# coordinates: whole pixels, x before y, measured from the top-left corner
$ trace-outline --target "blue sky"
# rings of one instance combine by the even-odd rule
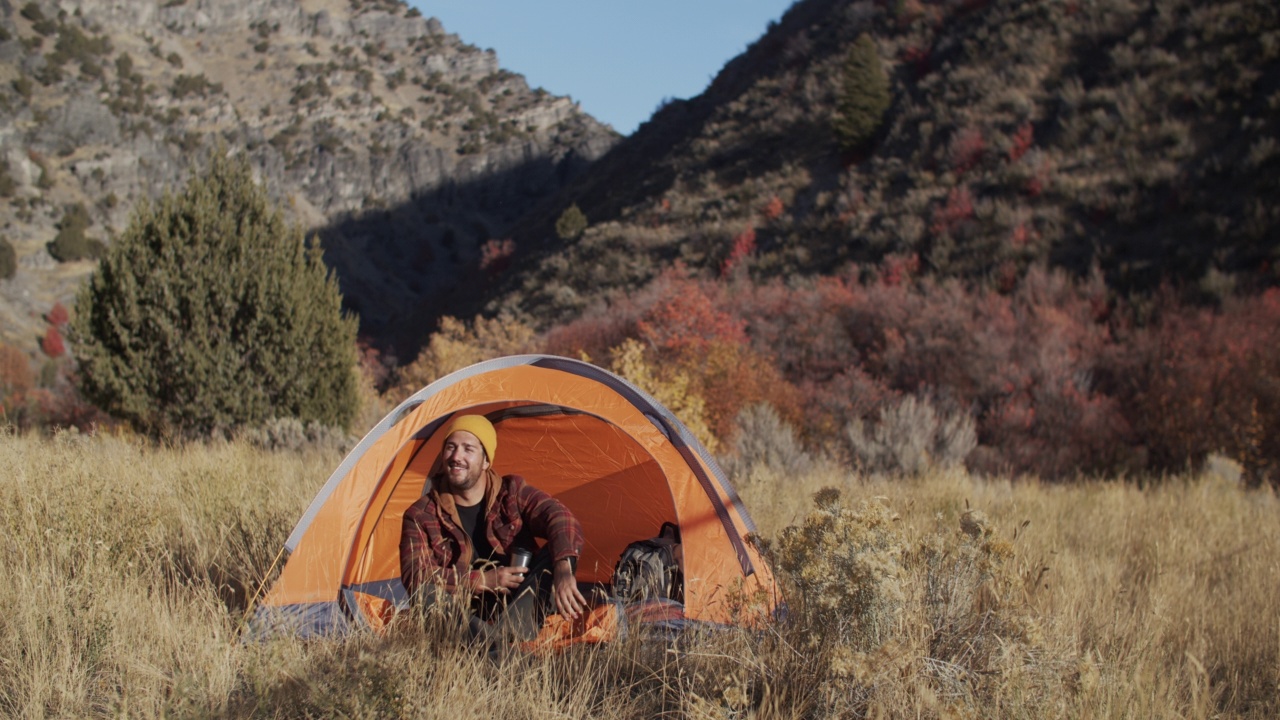
[[[623,134],[630,134],[667,98],[687,99],[701,93],[724,65],[766,32],[769,21],[779,20],[794,0],[651,0],[643,2],[608,0],[407,0],[426,16],[439,18],[446,31],[477,47],[495,50],[502,68],[524,75],[531,88],[542,87],[553,94],[571,96],[588,113]]]

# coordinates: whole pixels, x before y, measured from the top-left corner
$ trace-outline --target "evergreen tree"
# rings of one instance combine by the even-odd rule
[[[286,417],[347,428],[357,408],[355,318],[344,316],[336,280],[324,267],[319,247],[308,247],[300,228],[288,227],[277,209],[269,207],[265,192],[253,182],[247,161],[230,159],[221,150],[211,156],[207,173],[190,181],[180,196],[165,194],[156,206],[143,200],[123,234],[115,241],[78,296],[71,334],[84,394],[103,409],[132,423],[137,429],[159,437],[196,437]]]
[[[837,115],[833,123],[842,151],[849,152],[860,150],[875,136],[891,103],[891,95],[889,83],[882,66],[874,41],[865,33],[855,41],[844,64],[842,83],[837,106]]]
[[[556,232],[561,239],[568,240],[576,238],[584,232],[588,225],[588,220],[575,203],[568,207],[556,221]]]

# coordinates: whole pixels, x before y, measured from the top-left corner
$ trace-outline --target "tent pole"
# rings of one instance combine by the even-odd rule
[[[245,627],[255,607],[257,602],[263,595],[267,581],[272,575],[282,556],[286,547],[282,545],[267,571],[261,578],[257,589],[247,604],[246,610],[239,624],[240,629]]]

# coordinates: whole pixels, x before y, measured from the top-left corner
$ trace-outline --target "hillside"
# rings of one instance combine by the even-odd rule
[[[398,0],[49,0],[22,2],[0,1],[0,234],[16,249],[18,272],[0,283],[0,340],[33,351],[46,314],[56,301],[70,306],[76,287],[93,266],[92,254],[125,227],[135,203],[177,188],[218,145],[249,156],[264,185],[296,222],[321,237],[350,307],[359,313],[364,333],[383,337],[395,321],[424,311],[458,288],[478,263],[482,245],[541,198],[569,180],[616,141],[616,133],[581,112],[572,100],[528,87],[522,76],[500,69],[495,53],[474,48]],[[66,263],[55,260],[48,247],[64,227],[76,250]]]
[[[754,231],[754,249],[745,266],[755,279],[824,275],[851,263],[876,264],[889,255],[918,257],[923,273],[994,287],[1009,286],[1032,265],[1053,265],[1084,275],[1097,266],[1112,290],[1140,294],[1168,282],[1200,301],[1275,284],[1280,230],[1280,10],[1269,0],[1194,1],[1190,0],[994,0],[869,2],[803,0],[721,72],[702,96],[667,105],[566,189],[528,216],[513,234],[518,258],[488,310],[511,309],[541,325],[567,321],[602,299],[632,292],[676,261],[714,276],[745,232]],[[833,131],[846,56],[862,33],[872,37],[893,97],[880,132],[862,152],[842,152]],[[575,203],[590,223],[582,236],[563,243],[554,232],[555,219]]]

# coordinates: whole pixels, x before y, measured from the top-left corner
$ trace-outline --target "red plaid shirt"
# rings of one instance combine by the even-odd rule
[[[440,492],[434,481],[432,489],[405,511],[400,546],[401,579],[411,596],[424,584],[437,583],[450,590],[463,586],[471,588],[479,585],[479,573],[471,569],[474,551],[468,534],[461,526],[452,493]],[[490,469],[486,477],[487,482],[484,524],[488,539],[496,552],[506,554],[514,547],[535,548],[534,537],[548,541],[555,561],[579,557],[584,541],[581,524],[563,504],[546,493],[528,484],[522,476],[510,475],[500,478]]]

